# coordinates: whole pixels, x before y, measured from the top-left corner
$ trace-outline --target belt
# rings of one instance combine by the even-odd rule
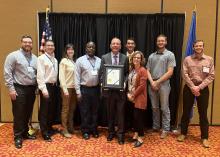
[[[96,85],[98,86],[89,86],[81,85],[81,88],[98,88],[100,86]]]
[[[51,86],[56,86],[56,83],[46,83],[46,85]]]
[[[26,88],[24,87],[36,87],[38,85],[23,85],[16,83],[14,83],[14,86]]]
[[[160,79],[158,78],[154,79],[152,80],[155,81],[156,81]]]

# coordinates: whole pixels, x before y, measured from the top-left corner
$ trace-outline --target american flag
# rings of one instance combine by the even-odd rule
[[[44,53],[44,48],[46,40],[52,40],[52,33],[51,28],[49,22],[49,18],[48,14],[50,10],[49,8],[46,8],[46,19],[43,30],[42,36],[40,49],[40,53]]]

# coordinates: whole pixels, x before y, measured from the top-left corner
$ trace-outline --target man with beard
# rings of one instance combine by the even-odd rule
[[[181,121],[181,135],[176,139],[180,142],[183,142],[187,134],[188,130],[188,126],[190,117],[189,117],[191,110],[193,106],[195,97],[196,97],[199,116],[202,143],[203,147],[207,148],[209,147],[208,138],[208,129],[209,125],[207,115],[207,111],[209,99],[209,90],[208,85],[212,83],[214,79],[215,75],[214,68],[214,63],[213,58],[204,54],[204,42],[201,40],[196,40],[193,44],[193,46],[194,54],[185,58],[183,64],[183,70],[182,74],[184,79],[186,83],[183,90],[183,113]]]
[[[162,132],[160,138],[162,139],[166,138],[168,131],[170,131],[170,117],[169,100],[169,96],[171,88],[170,87],[170,82],[169,80],[173,74],[174,68],[176,65],[175,57],[173,53],[170,51],[166,49],[167,41],[167,37],[162,34],[157,37],[156,43],[157,47],[157,51],[151,54],[148,59],[147,66],[148,78],[150,83],[149,90],[149,95],[151,100],[153,115],[153,130],[155,131],[159,131],[160,127],[160,109],[162,112]]]
[[[90,41],[86,45],[86,54],[83,56],[77,59],[76,63],[75,82],[75,87],[78,101],[80,102],[79,106],[81,118],[81,129],[82,135],[85,140],[88,140],[90,137],[90,133],[92,134],[94,138],[98,138],[99,134],[97,128],[97,122],[99,98],[100,89],[99,86],[99,80],[98,75],[100,67],[101,61],[101,59],[95,56],[95,43]]]
[[[21,48],[18,50],[13,52],[8,55],[5,61],[4,68],[4,75],[5,83],[9,90],[9,95],[11,99],[12,103],[13,120],[14,126],[13,125],[14,136],[15,148],[22,148],[22,143],[24,139],[36,139],[36,135],[30,135],[28,132],[29,128],[28,123],[32,114],[35,97],[35,92],[37,84],[36,79],[37,62],[37,58],[32,52],[32,44],[33,44],[31,36],[27,35],[23,35],[21,39]]]

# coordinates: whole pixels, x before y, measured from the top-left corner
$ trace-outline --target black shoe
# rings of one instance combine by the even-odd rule
[[[47,134],[45,134],[44,136],[43,134],[43,139],[48,142],[52,142],[52,141],[51,137]]]
[[[114,134],[109,134],[107,138],[107,141],[112,141],[114,137]]]
[[[124,135],[118,135],[118,142],[120,145],[124,144]]]
[[[25,139],[35,140],[36,138],[36,136],[35,135],[31,135],[28,133],[22,137]]]
[[[84,133],[83,135],[83,139],[88,140],[90,137],[88,133]]]
[[[124,141],[118,140],[119,145],[123,145],[124,143]]]
[[[51,130],[48,130],[48,135],[51,136],[55,135],[55,134],[59,132],[53,129],[49,129]]]
[[[22,138],[17,138],[13,141],[15,142],[15,147],[18,149],[22,148]]]
[[[92,133],[92,135],[94,138],[98,138],[99,137],[99,133],[96,131]]]
[[[139,147],[144,143],[137,140],[134,144],[134,146],[135,148]]]

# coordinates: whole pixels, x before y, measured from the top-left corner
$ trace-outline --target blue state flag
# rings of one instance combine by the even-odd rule
[[[189,33],[187,44],[185,52],[185,57],[188,56],[192,55],[194,53],[193,50],[193,44],[196,39],[196,11],[193,11],[192,17],[191,24],[190,28]],[[190,114],[189,116],[191,120],[193,116],[193,111],[194,113],[193,109],[196,104],[196,98],[195,96],[194,102],[194,106],[193,106]]]
[[[189,56],[193,54],[193,43],[196,39],[196,11],[193,11],[191,24],[190,28],[189,33],[187,44],[185,52],[185,56]]]

